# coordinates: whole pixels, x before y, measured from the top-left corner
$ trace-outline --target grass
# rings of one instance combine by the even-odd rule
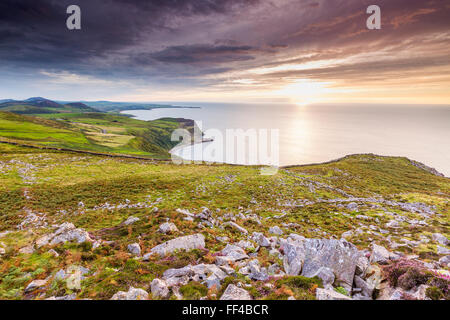
[[[124,116],[101,113],[58,113],[40,114],[36,116],[27,116],[4,112],[0,112],[0,137],[4,140],[11,140],[19,142],[45,146],[104,153],[127,154],[163,159],[170,159],[168,151],[178,143],[171,141],[171,135],[174,130],[181,127],[193,131],[193,123],[187,120],[167,119],[162,119],[148,122],[129,118]]]
[[[353,156],[334,163],[281,170],[274,176],[261,176],[257,167],[218,165],[175,165],[171,163],[89,155],[0,144],[0,231],[13,231],[0,239],[7,249],[0,263],[0,299],[23,299],[23,289],[32,279],[44,279],[72,265],[81,265],[91,270],[91,276],[83,280],[81,289],[73,291],[79,298],[108,299],[118,291],[126,291],[132,286],[148,290],[151,280],[162,275],[165,270],[200,263],[213,263],[214,255],[225,247],[215,238],[226,235],[235,242],[248,237],[228,228],[202,228],[198,226],[199,220],[186,221],[183,214],[176,211],[179,207],[197,213],[207,206],[217,217],[232,214],[238,223],[250,232],[262,232],[269,236],[269,227],[281,226],[286,235],[292,232],[308,237],[340,238],[343,232],[360,228],[363,232],[349,238],[361,249],[366,248],[374,241],[382,244],[386,243],[386,235],[370,229],[370,224],[383,229],[391,217],[387,212],[394,212],[409,219],[424,219],[419,214],[404,211],[396,207],[377,208],[361,202],[359,212],[318,200],[342,198],[342,194],[332,188],[339,188],[354,196],[381,196],[403,202],[420,202],[436,206],[436,213],[428,222],[428,226],[414,228],[404,222],[399,230],[390,230],[392,241],[399,242],[403,239],[419,241],[421,236],[431,237],[431,233],[449,234],[449,179],[432,175],[411,165],[407,159],[370,156]],[[15,227],[27,216],[25,209],[44,214],[48,225],[59,224],[68,221],[88,231],[95,237],[112,242],[90,251],[85,244],[69,244],[53,247],[59,254],[57,258],[48,253],[49,247],[44,247],[31,254],[19,254],[18,250],[53,229],[49,227],[19,230]],[[67,115],[67,122],[48,119],[24,118],[30,127],[39,126],[69,133],[85,135],[73,128],[75,122],[82,122],[94,127],[109,128],[117,134],[135,131],[145,132],[155,124],[120,117],[113,123],[116,116]],[[268,281],[275,287],[269,290],[264,282],[253,282],[239,275],[227,282],[241,281],[252,285],[248,290],[257,299],[286,299],[292,295],[297,299],[314,299],[314,289],[321,286],[318,280],[293,277]],[[175,253],[163,258],[154,256],[149,262],[137,261],[127,251],[127,245],[138,241],[144,254],[157,244],[177,237],[200,232],[206,237],[206,249]],[[436,245],[430,244],[410,247],[408,253],[422,255],[426,261],[436,261]],[[44,297],[73,293],[61,283],[50,282]],[[207,295],[204,287],[191,284],[182,290],[186,297],[198,298]],[[263,267],[282,262],[262,248],[258,256]],[[157,231],[160,224],[168,219],[174,223],[180,231],[166,235]],[[304,183],[305,179],[332,187],[317,187],[314,192]],[[121,224],[130,216],[139,217],[139,221],[129,227]],[[284,204],[304,200],[315,201],[310,205],[288,206]],[[1,120],[14,122],[15,116],[3,113]],[[259,215],[262,225],[247,217],[250,213]],[[164,128],[176,124],[163,119],[160,124]],[[432,298],[440,297],[440,291],[429,291]],[[360,219],[356,215],[366,215],[370,220]],[[134,206],[116,208],[127,203]]]

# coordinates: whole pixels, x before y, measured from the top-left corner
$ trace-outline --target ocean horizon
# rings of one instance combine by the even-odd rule
[[[176,103],[177,106],[201,107],[197,109],[170,108],[146,110],[131,110],[122,112],[141,120],[154,120],[166,117],[193,119],[205,133],[214,128],[225,135],[227,129],[259,130],[266,129],[279,129],[279,166],[285,166],[327,162],[351,154],[362,154],[371,153],[384,156],[400,156],[421,162],[445,175],[450,177],[450,149],[448,143],[450,136],[450,105],[398,105],[376,104],[314,104],[302,106],[291,104],[235,104],[213,103]],[[213,161],[204,149],[209,148],[224,149],[224,143],[220,140],[176,149],[175,154],[187,160]],[[244,155],[245,161],[219,161],[232,164],[268,164],[263,162],[248,163],[248,155]]]

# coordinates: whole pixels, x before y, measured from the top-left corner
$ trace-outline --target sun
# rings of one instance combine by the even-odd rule
[[[312,103],[316,103],[320,101],[324,96],[330,93],[329,89],[327,87],[327,83],[323,82],[314,81],[307,79],[301,79],[293,82],[274,92],[275,94],[280,95],[291,100],[294,103],[300,106],[304,106]]]

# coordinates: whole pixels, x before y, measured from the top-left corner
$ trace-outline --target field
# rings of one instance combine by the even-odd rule
[[[173,130],[180,128],[193,129],[193,122],[182,119],[162,119],[148,122],[132,119],[124,116],[102,113],[59,113],[39,114],[35,116],[28,116],[4,112],[0,112],[0,139],[50,147],[66,148],[80,150],[114,154],[126,154],[144,156],[152,158],[170,158],[168,151],[177,143],[171,141],[171,134]]]
[[[436,263],[440,256],[436,243],[430,240],[434,233],[449,234],[449,205],[450,181],[416,167],[406,158],[379,157],[372,155],[356,155],[328,164],[281,169],[275,176],[261,176],[257,167],[218,165],[175,165],[171,163],[105,157],[36,149],[0,144],[0,241],[5,251],[0,262],[0,299],[43,299],[56,296],[96,299],[109,299],[116,293],[134,287],[150,291],[151,280],[161,277],[165,270],[203,263],[212,264],[225,245],[220,239],[249,240],[248,236],[232,228],[221,226],[224,221],[233,221],[247,230],[249,234],[260,232],[268,236],[270,227],[280,226],[285,234],[295,233],[310,238],[339,239],[344,236],[361,250],[367,249],[373,242],[409,256],[416,255],[426,263]],[[256,281],[240,273],[238,265],[231,265],[234,275],[225,279],[219,287],[207,288],[204,283],[191,282],[179,288],[183,299],[196,299],[206,296],[210,299],[217,299],[229,284],[241,282],[254,299],[315,299],[314,290],[322,285],[319,278],[292,277],[270,278],[265,281]],[[83,145],[83,139],[92,139],[81,130],[93,131],[104,130],[118,135],[131,130],[149,130],[130,119],[125,118],[112,125],[112,117],[96,119],[89,116],[66,115],[67,129],[54,127],[49,134],[64,141],[70,140]],[[206,239],[205,249],[175,252],[165,258],[156,256],[147,261],[134,257],[126,247],[137,242],[144,253],[167,240],[200,232]],[[64,222],[70,222],[86,231],[102,245],[95,248],[88,242],[38,247],[32,243]],[[56,273],[75,265],[88,269],[79,289],[69,289],[63,281],[57,280]],[[282,258],[271,253],[269,248],[262,247],[254,254],[263,268],[283,264]],[[210,227],[197,218],[190,222],[179,208],[196,214],[204,211],[206,206],[218,224]],[[421,212],[409,209],[405,205],[421,203],[435,213],[425,220]],[[159,226],[168,220],[175,224],[178,231],[164,234],[158,231]],[[46,285],[32,292],[24,291],[31,281],[46,279]],[[23,132],[16,131],[12,137],[23,140],[32,139]],[[26,130],[38,130],[40,125],[30,121]],[[397,226],[388,226],[394,216],[402,218]],[[123,224],[130,216],[140,219],[130,225]],[[83,123],[78,134],[74,130],[75,122]],[[167,298],[178,299],[174,293]]]

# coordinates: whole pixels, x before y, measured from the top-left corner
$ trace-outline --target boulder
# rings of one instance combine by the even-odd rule
[[[176,269],[170,269],[166,270],[163,274],[163,278],[166,279],[176,277],[190,276],[194,275],[194,272],[191,265],[189,265],[184,267]]]
[[[139,244],[138,243],[134,243],[129,245],[128,244],[127,250],[128,248],[128,251],[134,255],[139,256],[141,255],[141,249]]]
[[[148,298],[148,294],[145,290],[137,288],[131,287],[130,287],[128,291],[129,292],[126,292],[120,291],[113,295],[114,296],[110,299],[113,300],[147,300]]]
[[[337,292],[333,290],[317,288],[316,291],[316,299],[319,300],[352,300],[351,298],[347,296]]]
[[[277,235],[282,235],[283,233],[282,229],[277,226],[276,226],[269,228],[269,233]]]
[[[177,250],[185,250],[187,251],[195,249],[201,249],[205,247],[205,237],[201,234],[196,234],[194,235],[184,236],[170,240],[155,247],[151,249],[151,254],[157,254],[161,256],[165,256]]]
[[[25,254],[30,254],[34,253],[35,249],[34,250],[34,245],[31,245],[24,247],[19,250],[20,253]]]
[[[437,253],[441,255],[450,255],[450,249],[446,248],[447,247],[439,246],[438,244],[437,249]]]
[[[160,297],[161,298],[167,298],[169,295],[169,289],[167,284],[164,280],[158,279],[154,279],[151,283],[151,288],[152,296],[156,298]]]
[[[124,225],[129,225],[133,224],[141,219],[138,218],[133,216],[130,216],[124,223]]]
[[[248,291],[247,291],[232,284],[229,284],[225,291],[221,297],[220,300],[252,300],[252,298]]]
[[[439,263],[441,266],[445,266],[444,267],[449,265],[450,263],[450,255],[446,255],[448,256],[445,256],[439,259]]]
[[[326,288],[333,285],[335,278],[335,276],[333,272],[330,268],[325,267],[321,267],[312,277],[314,277],[316,276],[322,280],[322,283],[325,288]]]
[[[449,241],[447,237],[439,233],[434,233],[432,236],[433,240],[444,246],[448,245],[449,243]]]
[[[361,289],[361,295],[364,296],[372,298],[373,292],[375,288],[371,285],[365,281],[360,277],[359,276],[355,276],[354,281],[355,287]]]
[[[222,225],[223,228],[228,226],[244,234],[248,234],[248,231],[244,228],[240,226],[234,222],[233,222],[230,221],[223,224]]]
[[[53,233],[44,235],[36,241],[37,249],[48,244],[53,245],[57,245],[62,243],[71,242],[75,242],[80,243],[93,240],[90,237],[88,232],[83,229],[79,228],[75,228],[75,226],[71,223],[65,222],[59,226],[57,230]]]
[[[268,247],[270,246],[270,242],[268,238],[266,238],[263,234],[258,232],[254,232],[252,235],[252,240],[256,242],[259,246],[264,247]]]
[[[229,244],[221,251],[222,257],[218,256],[217,258],[226,258],[227,261],[233,261],[231,262],[239,261],[244,259],[248,259],[249,257],[241,247],[235,245]]]
[[[355,271],[355,274],[360,276],[363,277],[364,277],[368,268],[370,264],[369,259],[363,255],[362,255],[358,258]]]
[[[178,230],[178,229],[174,223],[167,222],[160,225],[158,231],[165,234],[168,233],[173,232],[177,232]]]
[[[288,239],[287,243],[283,240],[282,245],[285,254],[284,261],[285,272],[290,275],[298,275],[301,271],[301,275],[307,277],[312,277],[318,272],[320,268],[325,267],[330,269],[336,277],[336,282],[350,292],[352,287],[357,261],[361,254],[355,246],[344,240],[326,239],[313,239],[297,240],[293,241]]]
[[[27,293],[33,291],[46,285],[47,284],[47,280],[34,280],[25,288],[25,292]]]
[[[370,263],[387,264],[390,260],[394,260],[398,258],[398,255],[395,254],[389,251],[385,248],[379,245],[373,243],[372,246],[372,252],[370,258]]]

